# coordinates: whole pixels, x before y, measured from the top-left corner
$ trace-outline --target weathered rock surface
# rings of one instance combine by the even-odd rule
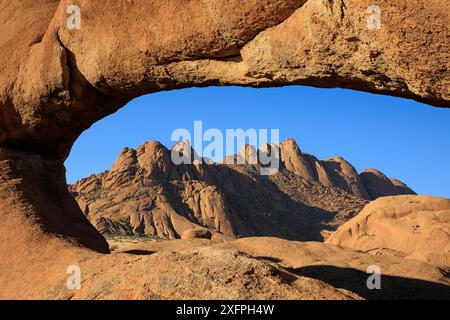
[[[449,107],[449,52],[448,48],[449,4],[446,0],[395,1],[381,0],[377,2],[381,12],[381,29],[368,28],[370,0],[307,1],[303,0],[199,1],[169,0],[164,2],[139,0],[125,1],[80,2],[81,28],[72,30],[67,27],[69,0],[13,1],[2,0],[0,4],[0,126],[0,147],[19,153],[26,151],[42,156],[49,156],[61,166],[76,138],[96,121],[114,112],[133,98],[146,93],[193,86],[222,85],[242,85],[258,87],[300,84],[325,87],[341,87],[412,98],[436,106]],[[53,198],[48,195],[26,209],[31,217]],[[56,212],[64,212],[68,202],[52,203]],[[4,212],[22,210],[15,202],[10,202]],[[27,191],[21,187],[16,190],[22,198]],[[52,187],[64,184],[62,175]],[[21,179],[27,172],[18,170],[17,174]],[[77,238],[90,238],[89,232]]]
[[[103,238],[87,222],[65,188],[63,162],[76,138],[96,121],[112,113],[139,95],[164,90],[197,86],[219,85],[272,86],[300,84],[324,87],[342,87],[415,99],[436,106],[450,106],[448,52],[449,3],[445,0],[392,1],[381,0],[377,2],[382,14],[380,30],[371,30],[367,25],[369,0],[338,0],[326,1],[284,0],[150,1],[144,0],[122,1],[80,1],[81,30],[67,29],[67,7],[74,2],[67,0],[1,0],[0,5],[0,128],[1,168],[0,172],[1,252],[1,296],[18,296],[17,284],[39,282],[50,285],[73,259],[75,247],[82,246],[101,252],[108,250]],[[164,167],[155,167],[143,157],[136,167],[144,166],[152,178],[152,172],[165,175]],[[168,209],[160,213],[158,221],[165,228],[171,214]],[[127,179],[127,173],[122,172],[109,179]],[[88,188],[95,188],[99,181],[93,179]],[[190,224],[186,219],[178,219],[177,224]],[[42,287],[35,287],[30,295],[37,294]],[[323,167],[317,163],[317,172],[324,172]],[[105,256],[105,265],[114,265]],[[219,200],[218,192],[209,193]],[[170,292],[164,290],[162,296],[170,296]],[[101,289],[107,288],[108,277]],[[146,219],[138,215],[135,220]]]
[[[210,231],[206,229],[195,228],[195,229],[186,230],[182,235],[181,237],[183,240],[198,239],[209,239],[209,241],[212,237],[212,235]]]
[[[287,170],[292,172],[309,182],[317,182],[325,186],[338,188],[358,197],[370,200],[375,199],[375,197],[371,197],[366,190],[365,186],[359,177],[357,172],[353,166],[341,157],[337,157],[331,158],[325,161],[320,161],[312,155],[302,153],[295,140],[288,139],[280,145],[281,160],[284,166]],[[379,194],[383,193],[380,190]]]
[[[417,259],[438,265],[450,267],[450,199],[425,196],[398,196],[381,198],[367,205],[361,213],[338,229],[327,241],[327,243],[355,249],[374,254],[388,254]]]
[[[107,0],[101,3],[85,2],[80,3],[81,29],[67,29],[67,8],[73,2],[52,0],[40,1],[21,0],[13,3],[5,1],[0,2],[2,29],[0,36],[0,63],[2,74],[0,80],[1,144],[56,153],[64,157],[79,134],[97,120],[113,112],[138,95],[169,89],[217,84],[262,86],[300,84],[328,87],[337,86],[413,98],[434,105],[449,106],[449,52],[448,47],[449,3],[444,0],[397,1],[379,0],[381,29],[373,29],[368,26],[370,0],[305,1],[299,0],[203,1],[170,0],[165,2],[137,0],[132,2]]]
[[[0,146],[0,211],[2,218],[0,225],[0,257],[5,257],[35,250],[45,250],[44,244],[52,244],[55,248],[62,245],[66,242],[73,244],[78,244],[104,253],[109,251],[108,245],[104,239],[84,216],[79,214],[80,210],[76,202],[67,191],[67,186],[65,182],[65,170],[61,163],[52,159],[27,152],[18,152]]]
[[[259,299],[263,300],[282,299],[329,299],[336,300],[361,299],[358,295],[344,289],[336,288],[322,281],[293,274],[274,264],[240,253],[236,250],[216,248],[207,245],[191,249],[175,250],[164,250],[158,253],[144,250],[137,250],[109,255],[100,255],[82,251],[70,254],[63,253],[42,271],[34,274],[34,278],[29,277],[29,274],[19,274],[14,270],[10,273],[15,276],[15,282],[7,281],[1,284],[0,298],[45,299],[85,299],[92,300],[115,299],[143,300],[180,299]],[[82,273],[82,284],[80,290],[68,290],[66,269],[70,265],[78,265]],[[42,267],[45,263],[39,259],[34,263]],[[21,290],[17,289],[16,283],[21,283]],[[17,282],[26,278],[27,282]]]
[[[79,181],[70,188],[84,213],[98,230],[104,234],[147,235],[172,239],[179,238],[187,230],[201,226],[228,236],[275,236],[296,240],[321,240],[361,210],[367,203],[366,199],[370,199],[355,169],[347,162],[339,157],[323,161],[304,155],[293,139],[288,139],[280,145],[281,171],[273,176],[259,175],[258,153],[254,147],[245,146],[241,153],[230,158],[242,161],[243,165],[201,164],[201,159],[197,159],[197,164],[187,165],[176,165],[171,162],[171,152],[158,142],[146,143],[135,151],[127,148],[122,151],[111,170]],[[198,157],[188,143],[176,143],[174,151],[182,158],[191,159]],[[310,168],[322,167],[321,177],[327,177],[324,185],[315,171]]]
[[[401,195],[415,195],[415,192],[402,182],[396,179],[391,179],[387,177],[379,171],[374,169],[367,169],[359,175],[360,180],[365,187],[369,195],[372,199],[376,199],[380,197],[388,196]]]
[[[335,287],[342,288],[355,293],[366,299],[450,299],[450,282],[448,277],[449,265],[444,268],[431,265],[421,261],[386,255],[374,255],[342,248],[334,245],[315,242],[297,242],[274,238],[246,238],[218,245],[219,247],[236,249],[252,256],[275,262],[290,272],[298,275],[310,277],[323,281]],[[369,266],[377,266],[381,272],[381,290],[369,290],[367,286],[368,270]]]
[[[47,299],[278,299],[450,299],[450,283],[444,269],[420,261],[392,256],[367,254],[322,243],[312,242],[301,243],[274,238],[247,238],[225,243],[218,243],[203,239],[140,242],[120,245],[111,255],[103,255],[87,251],[68,248],[59,251],[56,257],[53,252],[43,251],[28,264],[19,259],[1,270],[8,271],[9,277],[0,277],[0,298]],[[373,265],[380,266],[382,273],[382,290],[367,290],[367,267]],[[70,264],[79,266],[82,273],[81,290],[68,290],[67,285],[67,268]],[[17,290],[17,283],[21,284],[21,290]]]

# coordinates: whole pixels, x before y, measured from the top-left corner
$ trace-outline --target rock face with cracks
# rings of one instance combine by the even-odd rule
[[[101,233],[113,235],[144,235],[166,239],[179,238],[186,231],[199,226],[230,237],[275,236],[293,240],[321,240],[361,210],[371,198],[354,167],[340,156],[323,161],[302,152],[294,139],[287,139],[278,147],[281,158],[279,172],[270,176],[262,175],[256,148],[249,145],[244,146],[239,154],[225,157],[226,161],[239,158],[240,164],[223,163],[219,164],[203,163],[188,142],[177,142],[170,151],[160,143],[155,141],[146,143],[136,149],[124,148],[110,170],[85,178],[70,186],[70,190],[86,216]],[[392,189],[370,185],[378,197],[413,192],[406,187],[396,189],[392,183]],[[175,165],[171,161],[172,153],[195,163]]]
[[[445,0],[383,0],[377,1],[381,14],[381,29],[368,28],[370,0],[227,0],[207,1],[183,0],[151,1],[23,0],[13,1],[1,0],[0,8],[0,189],[2,222],[0,226],[2,264],[12,264],[11,249],[5,243],[15,242],[17,255],[38,251],[52,251],[61,246],[76,245],[102,252],[108,252],[107,243],[89,224],[65,187],[63,163],[77,137],[95,122],[112,113],[139,95],[165,90],[197,86],[220,85],[237,85],[259,87],[300,84],[324,87],[341,87],[414,99],[435,106],[448,107],[450,103],[449,82],[449,2]],[[67,29],[67,7],[75,3],[81,10],[81,29]]]

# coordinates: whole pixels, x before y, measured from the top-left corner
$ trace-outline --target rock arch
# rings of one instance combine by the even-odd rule
[[[61,246],[70,242],[102,252],[109,251],[106,242],[86,220],[66,189],[63,162],[76,138],[94,122],[114,112],[137,96],[154,92],[195,86],[230,85],[261,87],[299,84],[323,87],[341,87],[414,99],[433,106],[450,107],[449,3],[445,0],[392,1],[388,0],[377,1],[381,14],[381,30],[369,28],[367,22],[371,0],[222,0],[211,1],[189,0],[106,0],[102,1],[72,0],[0,1],[2,27],[0,33],[0,170],[1,241],[29,242],[48,238]],[[67,7],[74,4],[81,8],[81,29],[67,29]]]

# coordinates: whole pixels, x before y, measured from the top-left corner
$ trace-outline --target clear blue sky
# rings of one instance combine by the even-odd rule
[[[78,139],[66,163],[68,183],[72,183],[81,178],[110,168],[123,147],[135,148],[146,141],[157,140],[170,147],[172,130],[179,128],[193,129],[193,121],[202,120],[205,128],[231,129],[244,128],[279,128],[282,140],[289,137],[296,138],[302,150],[323,159],[338,155],[342,156],[354,165],[359,172],[369,167],[378,169],[390,177],[395,177],[403,181],[420,194],[450,197],[450,109],[434,108],[409,100],[340,89],[323,89],[296,86],[282,88],[258,89],[226,87],[197,88],[158,93],[137,98],[116,113],[95,124]]]

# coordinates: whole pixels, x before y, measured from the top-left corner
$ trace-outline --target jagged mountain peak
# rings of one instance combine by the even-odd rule
[[[144,234],[167,238],[178,238],[184,230],[198,226],[210,229],[215,233],[232,237],[245,236],[275,236],[295,240],[320,240],[362,209],[368,200],[387,195],[413,193],[410,189],[400,181],[391,180],[377,170],[367,170],[359,175],[350,163],[341,157],[335,157],[322,161],[311,155],[302,152],[294,139],[288,139],[279,145],[280,169],[277,174],[270,176],[261,175],[248,160],[257,156],[257,148],[246,144],[237,156],[243,157],[243,165],[227,164],[173,163],[172,152],[177,150],[183,158],[190,152],[195,152],[189,142],[178,142],[170,150],[157,141],[147,142],[136,149],[124,148],[110,171],[84,179],[70,187],[80,206],[95,226],[104,233],[123,234]]]

